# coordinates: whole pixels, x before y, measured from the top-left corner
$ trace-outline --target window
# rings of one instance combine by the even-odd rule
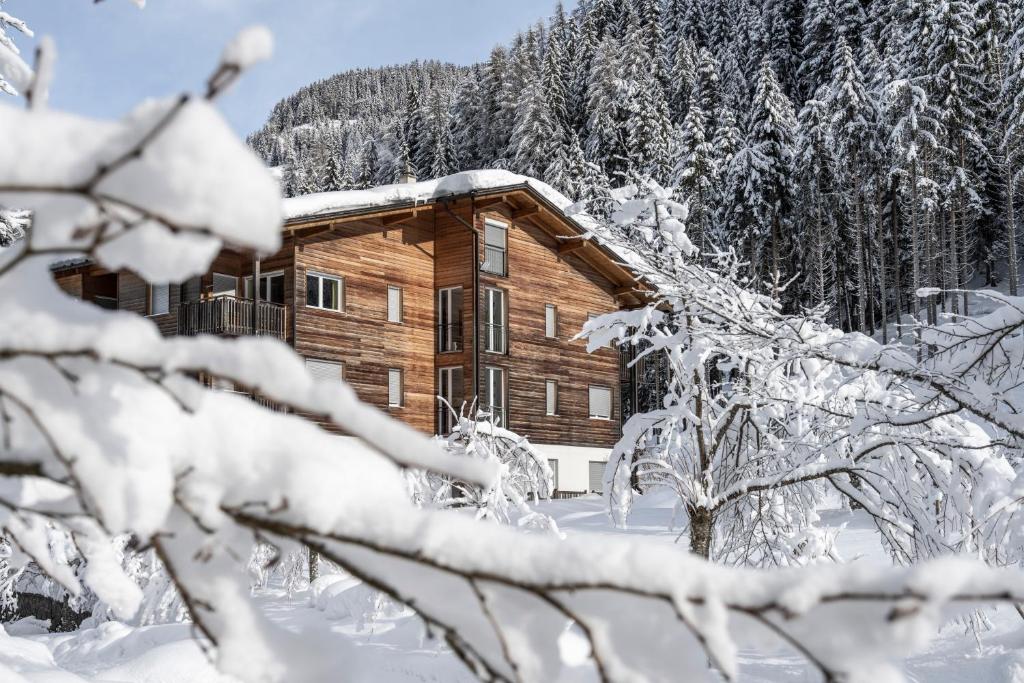
[[[607,387],[589,385],[589,417],[595,419],[611,419],[611,390]]]
[[[604,474],[606,467],[606,463],[601,461],[589,461],[589,492],[603,493],[603,484]]]
[[[552,473],[552,491],[557,491],[559,487],[559,472],[558,467],[559,461],[556,459],[548,459],[548,466]]]
[[[344,378],[344,363],[308,358],[305,361],[306,368],[310,375],[318,379],[327,379],[340,380]]]
[[[487,367],[485,376],[484,399],[483,409],[491,414],[493,423],[502,427],[506,427],[505,400],[505,373],[503,369],[494,367]]]
[[[403,299],[402,288],[395,286],[388,286],[387,295],[387,318],[388,322],[399,323],[403,323]]]
[[[452,352],[462,351],[462,306],[463,292],[461,286],[438,289],[438,353]]]
[[[507,241],[508,225],[499,221],[485,220],[485,258],[481,269],[486,272],[502,276],[507,275]]]
[[[438,411],[438,433],[444,435],[450,434],[456,423],[456,416],[460,411],[465,400],[462,367],[446,367],[438,370]]]
[[[212,277],[212,297],[229,296],[235,297],[237,295],[238,278],[232,276],[219,273],[214,273]]]
[[[545,304],[545,336],[548,338],[557,338],[557,307],[553,304]]]
[[[260,274],[259,300],[282,305],[285,303],[284,298],[284,275],[282,271]],[[247,300],[252,298],[252,277],[245,277],[244,286],[244,296]]]
[[[557,409],[558,388],[557,381],[553,380],[546,380],[546,415],[553,416],[558,414]]]
[[[487,288],[485,292],[485,351],[503,354],[507,352],[505,291],[499,289]]]
[[[170,289],[169,285],[165,284],[155,284],[149,286],[149,315],[159,315],[169,313],[170,303],[169,299]]]
[[[403,403],[403,394],[404,390],[403,381],[403,373],[401,369],[395,369],[393,368],[388,370],[388,407],[402,407]]]
[[[307,287],[306,298],[308,307],[317,308],[325,310],[338,311],[342,310],[343,294],[343,281],[339,278],[308,272],[306,277]]]

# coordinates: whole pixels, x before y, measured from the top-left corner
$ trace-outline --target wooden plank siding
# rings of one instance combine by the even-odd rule
[[[579,233],[565,218],[546,209],[524,189],[476,197],[464,196],[403,209],[382,207],[367,213],[294,221],[285,226],[282,249],[260,261],[261,274],[283,272],[287,340],[302,357],[344,363],[344,378],[362,399],[423,432],[433,434],[438,430],[438,369],[461,366],[464,392],[454,403],[474,401],[474,339],[480,339],[476,381],[484,388],[486,367],[501,367],[506,373],[508,427],[538,443],[583,446],[611,447],[620,435],[619,351],[608,348],[588,355],[584,341],[572,341],[590,315],[617,310],[628,298],[621,295],[628,275],[595,245],[560,251],[565,239]],[[169,313],[151,318],[163,334],[175,334],[181,296],[209,296],[215,272],[240,278],[237,293],[245,295],[241,278],[252,275],[253,256],[227,250],[218,255],[205,275],[185,286],[171,285]],[[477,304],[483,314],[485,287],[503,288],[507,296],[508,343],[505,355],[484,352],[483,319],[474,320],[474,284],[478,276]],[[438,347],[438,289],[462,287],[462,350],[440,354]],[[509,224],[506,278],[476,271],[484,259],[484,225],[489,216]],[[341,278],[345,284],[341,311],[328,311],[306,306],[306,275],[310,272]],[[117,307],[146,316],[149,312],[149,286],[130,271],[117,274]],[[106,273],[95,265],[55,274],[58,285],[74,296],[89,298],[89,277]],[[612,419],[589,418],[589,385],[608,387],[612,400]],[[403,406],[388,407],[388,371],[394,367],[403,371]],[[402,322],[387,321],[388,285],[402,288]],[[545,337],[545,304],[557,305],[558,333],[555,339]],[[558,416],[546,415],[546,380],[558,382]],[[106,297],[113,280],[106,280],[95,292]],[[473,254],[474,228],[479,236],[479,250]]]
[[[463,375],[463,394],[453,400],[453,408],[460,412],[464,401],[467,412],[475,397],[472,383],[474,312],[472,303],[474,282],[473,234],[469,226],[474,220],[471,201],[451,204],[448,209],[440,207],[435,211],[434,224],[437,255],[434,273],[434,296],[435,324],[437,319],[437,291],[449,287],[462,287],[462,303],[463,343],[461,352],[438,353],[435,345],[435,368],[461,367]],[[435,395],[439,395],[438,372],[434,371]],[[436,415],[438,411],[435,405],[435,430],[438,429]]]
[[[173,285],[169,287],[169,313],[151,316],[149,308],[149,286],[141,277],[130,272],[120,272],[118,279],[118,308],[149,317],[163,335],[168,336],[176,333],[177,321],[177,311],[180,301],[180,288]]]
[[[428,433],[434,432],[434,237],[431,223],[417,220],[382,228],[376,221],[347,222],[308,238],[298,237],[295,273],[296,312],[295,317],[296,351],[305,357],[343,362],[345,377],[361,399]],[[315,272],[344,279],[343,311],[336,312],[306,307],[306,272]],[[403,323],[387,322],[387,285],[401,286],[403,293]],[[388,407],[388,369],[399,368],[403,373],[403,407]]]
[[[56,284],[65,292],[75,298],[83,299],[83,282],[84,274],[80,272],[72,272],[67,274],[61,273],[55,277]]]
[[[481,290],[490,285],[507,291],[508,321],[508,354],[493,354],[481,350],[480,366],[481,378],[487,365],[506,369],[508,428],[538,443],[550,443],[574,446],[613,446],[619,436],[619,382],[618,351],[610,348],[587,354],[584,341],[572,341],[590,315],[614,311],[618,308],[613,285],[581,259],[572,255],[559,257],[557,248],[560,242],[529,219],[511,221],[509,208],[490,207],[476,216],[477,227],[482,231],[488,216],[511,225],[508,234],[507,278],[481,272]],[[589,388],[591,384],[610,388],[612,398],[611,420],[589,418]],[[558,314],[558,334],[556,339],[545,338],[545,304],[556,304]],[[558,416],[546,415],[546,379],[558,382]],[[482,324],[477,333],[483,334]]]

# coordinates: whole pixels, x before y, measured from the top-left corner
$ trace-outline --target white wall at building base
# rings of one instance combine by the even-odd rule
[[[556,461],[556,489],[560,491],[575,492],[600,492],[604,469],[611,452],[611,448],[573,446],[553,444],[538,444],[532,444],[537,450],[550,460]]]

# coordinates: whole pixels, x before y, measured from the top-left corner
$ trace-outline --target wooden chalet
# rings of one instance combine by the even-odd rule
[[[174,285],[149,285],[131,272],[111,273],[86,262],[55,267],[57,280],[67,292],[105,307],[130,310],[152,318],[164,334],[274,335],[292,345],[316,375],[344,378],[361,398],[426,433],[444,434],[452,428],[452,416],[438,396],[456,409],[474,402],[493,413],[501,425],[530,439],[551,458],[561,492],[598,491],[610,447],[618,440],[629,376],[613,347],[587,353],[585,342],[573,339],[589,317],[643,302],[634,276],[610,250],[580,236],[585,230],[524,178],[522,182],[419,197],[411,186],[408,197],[352,207],[344,199],[303,212],[302,201],[287,200],[282,249],[264,258],[224,249],[205,276]]]

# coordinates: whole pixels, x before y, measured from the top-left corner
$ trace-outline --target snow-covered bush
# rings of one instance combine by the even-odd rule
[[[119,121],[99,121],[47,110],[41,98],[27,110],[0,103],[0,129],[14,132],[0,149],[0,203],[33,211],[33,230],[0,257],[0,525],[16,548],[19,567],[28,559],[75,596],[91,590],[118,619],[136,619],[146,597],[118,556],[114,539],[128,534],[157,557],[220,670],[246,681],[336,680],[347,673],[331,668],[338,635],[298,636],[271,622],[250,595],[249,561],[255,541],[273,544],[284,557],[304,546],[417,614],[482,680],[529,682],[556,680],[571,673],[559,650],[568,625],[589,645],[589,664],[600,681],[735,679],[738,646],[761,645],[766,634],[794,647],[828,680],[900,680],[896,660],[934,634],[946,607],[994,601],[1024,602],[1024,576],[953,558],[898,571],[826,566],[772,572],[718,567],[667,545],[612,536],[556,538],[412,503],[402,471],[414,467],[488,490],[496,484],[499,467],[493,460],[448,453],[431,440],[359,401],[346,383],[311,378],[299,356],[276,339],[163,338],[151,321],[124,311],[108,311],[65,295],[54,283],[49,265],[57,258],[89,258],[111,270],[130,269],[152,283],[179,282],[206,271],[223,246],[269,254],[280,246],[280,200],[276,181],[225,125],[212,102],[249,64],[269,51],[268,33],[250,28],[226,51],[203,95],[148,101]],[[292,412],[271,412],[242,397],[214,391],[193,379],[200,373],[257,392]],[[86,563],[78,577],[48,542],[54,530],[67,534]],[[757,316],[738,300],[739,324],[774,330],[775,316]],[[343,440],[301,416],[313,414],[358,438]]]
[[[550,498],[554,491],[553,475],[546,458],[527,439],[494,424],[489,415],[481,411],[474,419],[467,416],[465,406],[459,414],[450,406],[445,406],[451,411],[455,425],[450,435],[436,438],[444,451],[456,457],[480,460],[494,467],[495,479],[491,485],[484,486],[429,471],[413,470],[407,473],[410,491],[416,504],[438,508],[474,508],[476,519],[493,520],[503,524],[513,523],[521,527],[547,530],[557,533],[557,525],[551,517],[531,509],[530,502]]]

